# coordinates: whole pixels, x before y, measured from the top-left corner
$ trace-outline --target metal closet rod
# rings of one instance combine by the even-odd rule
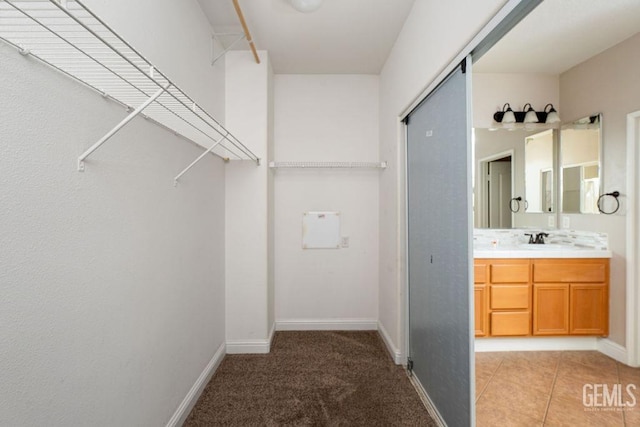
[[[79,164],[134,117],[154,102],[167,111],[161,111],[162,114],[171,114],[195,130],[214,142],[214,146],[206,151],[218,156],[224,158],[211,150],[216,146],[220,145],[232,155],[243,158],[226,145],[221,145],[222,141],[226,140],[248,158],[259,163],[259,159],[242,143],[213,117],[201,108],[202,115],[197,111],[195,102],[176,87],[178,96],[171,90],[174,85],[165,75],[155,69],[145,58],[79,1],[75,1],[88,14],[84,18],[93,18],[111,33],[102,36],[76,17],[68,10],[54,0],[49,0],[53,5],[103,44],[103,46],[86,46],[80,47],[68,39],[57,33],[38,19],[6,0],[11,7],[59,39],[58,45],[68,46],[71,51],[76,51],[85,56],[77,59],[86,58],[115,77],[141,95],[131,94],[122,98],[129,98],[142,95],[148,99],[104,137],[79,157]],[[113,99],[122,104],[121,100],[105,93],[104,88],[99,88],[85,80],[36,54],[38,59],[100,93]],[[214,132],[222,137],[217,140],[174,110],[181,107],[191,115],[195,116]],[[103,53],[92,54],[87,51],[97,49],[104,51],[112,51],[129,65],[112,62],[114,58],[104,57]],[[160,90],[152,96],[140,87],[140,82],[148,81]],[[99,81],[104,81],[104,86],[111,86],[110,89],[119,93],[126,89],[113,87],[113,83],[106,76]],[[115,48],[105,37],[116,39],[124,45],[121,49]],[[85,76],[93,76],[96,70],[85,66],[83,72]],[[139,58],[128,58],[120,50],[130,50]],[[159,98],[165,92],[174,99],[161,102]],[[10,40],[2,38],[19,49],[24,54],[30,53]],[[131,67],[138,71],[139,76],[131,76],[132,71]],[[149,75],[140,68],[146,66],[150,69]],[[166,81],[161,84],[154,74],[156,74]],[[170,128],[177,135],[183,136],[174,129]],[[145,63],[139,66],[134,61]],[[115,68],[126,69],[115,72]],[[64,57],[65,62],[73,59]],[[131,80],[138,80],[135,85]],[[52,50],[44,48],[47,53]],[[168,126],[159,122],[164,128]],[[38,9],[50,11],[50,9]],[[175,108],[169,108],[166,104]],[[26,8],[29,11],[35,10]],[[109,65],[104,64],[109,61]]]

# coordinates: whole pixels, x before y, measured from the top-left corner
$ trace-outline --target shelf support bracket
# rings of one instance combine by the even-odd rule
[[[222,52],[212,58],[211,64],[212,66],[230,50],[232,49],[234,45],[238,43],[240,41],[246,38],[246,35],[243,33],[239,34],[232,34],[234,35],[238,35],[238,37],[225,48],[224,48]],[[214,41],[216,39],[218,35],[214,34],[213,37]]]
[[[228,135],[225,135],[213,144],[210,148],[205,151],[189,165],[181,172],[174,178],[174,186],[177,186],[178,182],[179,179],[197,163],[208,154],[212,152],[212,150],[222,142],[227,136]]]
[[[84,162],[88,156],[89,156],[127,124],[166,91],[172,84],[167,84],[160,89],[128,115],[126,118],[119,123],[111,130],[82,154],[78,159],[78,171],[83,172],[85,168],[84,166]]]

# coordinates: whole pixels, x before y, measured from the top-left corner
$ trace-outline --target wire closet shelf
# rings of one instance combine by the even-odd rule
[[[306,169],[304,168],[313,169],[383,169],[387,168],[387,162],[320,162],[298,161],[282,161],[278,162],[269,162],[269,168],[298,169]]]
[[[104,22],[77,0],[0,0],[0,39],[16,48],[24,55],[30,55],[125,106],[131,111],[127,118],[80,156],[78,160],[79,171],[84,169],[84,160],[137,114],[141,114],[176,134],[208,149],[186,169],[176,177],[176,181],[192,166],[209,152],[226,160],[234,159],[255,161],[259,165],[260,159],[222,125],[181,90]]]

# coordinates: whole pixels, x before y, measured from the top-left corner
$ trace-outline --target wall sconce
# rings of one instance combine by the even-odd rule
[[[530,124],[537,123],[542,123],[551,124],[560,122],[559,114],[555,109],[552,104],[547,104],[542,112],[534,110],[530,103],[525,104],[522,111],[513,111],[508,103],[505,103],[501,111],[496,112],[493,117],[496,122],[504,124],[519,123],[526,123]]]

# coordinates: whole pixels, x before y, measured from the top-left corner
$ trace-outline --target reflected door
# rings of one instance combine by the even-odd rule
[[[509,206],[512,196],[511,179],[511,159],[509,156],[508,160],[501,160],[489,162],[488,166],[489,177],[488,188],[489,206],[488,204],[489,214],[489,228],[511,228],[512,224],[512,213]]]

